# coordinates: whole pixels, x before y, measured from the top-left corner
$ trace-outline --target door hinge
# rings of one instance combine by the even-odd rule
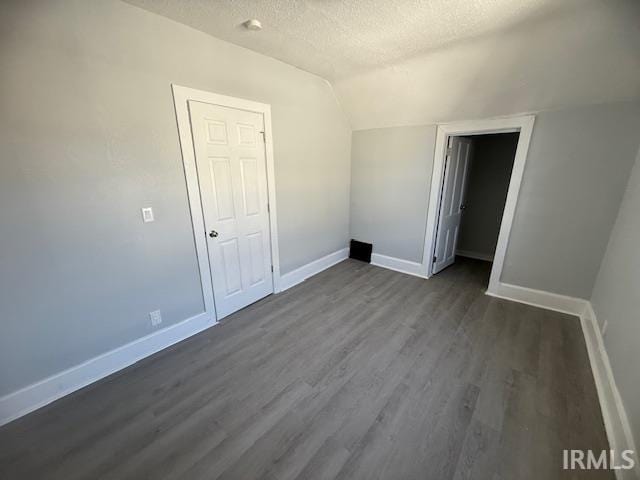
[[[274,268],[272,264],[271,267],[271,272],[274,272]]]
[[[267,203],[267,210],[269,214],[270,212],[270,205],[271,204]]]
[[[266,132],[264,131],[260,131],[261,135],[262,133],[263,138],[263,142],[266,143]]]
[[[434,263],[436,263],[437,259],[436,255],[435,257],[434,255],[432,261]]]

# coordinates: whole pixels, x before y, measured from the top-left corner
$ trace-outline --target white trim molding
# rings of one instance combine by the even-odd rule
[[[478,252],[471,251],[467,250],[456,250],[456,256],[459,256],[474,259],[491,262],[493,262],[494,258],[493,254],[489,254]]]
[[[635,454],[636,465],[634,470],[615,470],[617,480],[630,480],[640,478],[640,465],[630,424],[619,392],[612,371],[609,360],[604,344],[601,330],[591,303],[587,300],[509,284],[498,283],[493,290],[486,291],[488,295],[572,315],[579,317],[598,395],[604,423],[610,447],[618,455],[625,450],[633,450]]]
[[[0,398],[0,426],[8,423],[71,393],[127,367],[149,356],[200,332],[216,324],[207,313],[203,313],[157,331],[63,371]]]
[[[424,270],[421,263],[401,259],[394,257],[387,256],[375,253],[373,253],[371,257],[371,264],[373,265],[403,273],[423,278],[427,278],[424,273]]]
[[[422,264],[423,273],[426,277],[430,277],[432,273],[433,259],[436,237],[437,219],[439,210],[446,154],[446,145],[450,136],[470,135],[520,132],[509,186],[489,283],[490,289],[495,291],[499,282],[502,272],[511,229],[520,188],[535,118],[532,114],[517,116],[470,121],[457,122],[438,125],[436,139],[434,161],[426,226]]]
[[[631,428],[611,367],[597,319],[591,303],[588,301],[580,316],[581,324],[602,412],[604,424],[611,449],[618,455],[625,450],[633,450],[636,463],[634,470],[616,470],[616,479],[621,480],[636,480],[640,478],[640,465]]]
[[[286,290],[327,269],[348,258],[349,250],[348,248],[343,248],[300,267],[281,276],[281,291]]]
[[[277,214],[275,188],[275,174],[271,114],[271,105],[218,94],[172,84],[172,88],[181,150],[189,202],[194,240],[199,267],[202,291],[205,307],[205,312],[216,318],[213,290],[206,238],[195,157],[188,104],[189,101],[196,101],[259,113],[263,115],[265,130],[265,149],[271,244],[271,260],[273,267],[273,277],[274,293],[280,292],[280,267],[278,241]]]
[[[497,285],[490,286],[486,292],[487,295],[550,310],[577,316],[581,316],[588,302],[587,300],[583,299],[520,286],[498,282]]]
[[[209,314],[205,312],[200,314],[114,349],[0,398],[0,426],[5,424],[47,405],[88,385],[104,378],[166,348],[218,324],[216,320]],[[344,248],[316,260],[282,276],[282,290],[287,289],[328,268],[348,258],[349,248]]]

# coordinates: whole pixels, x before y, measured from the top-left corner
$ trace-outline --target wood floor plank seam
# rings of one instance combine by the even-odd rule
[[[209,329],[44,408],[0,428],[0,479],[226,479],[238,480],[419,479],[423,480],[574,479],[575,472],[561,470],[563,448],[606,450],[608,445],[586,348],[578,318],[484,295],[491,264],[473,259],[458,259],[455,264],[427,280],[352,260],[343,261],[283,293],[266,298],[226,318],[215,328]],[[589,479],[613,479],[612,471],[589,471]]]

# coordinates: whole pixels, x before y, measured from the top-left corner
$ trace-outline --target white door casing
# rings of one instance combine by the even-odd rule
[[[463,205],[471,156],[472,142],[470,138],[450,136],[448,142],[447,154],[445,158],[444,175],[436,235],[432,273],[436,273],[454,263],[456,247],[463,211]]]
[[[422,270],[427,278],[433,274],[433,264],[432,260],[435,243],[436,230],[441,196],[441,192],[448,137],[453,136],[520,132],[515,157],[496,248],[487,293],[493,295],[501,289],[501,278],[521,184],[525,167],[529,145],[531,140],[535,119],[535,115],[517,115],[515,116],[494,118],[446,123],[438,125],[437,129],[434,160],[432,173],[424,241],[423,257],[421,264]]]
[[[272,271],[264,133],[264,119],[261,113],[232,108],[195,101],[188,102],[204,224],[211,275],[217,319],[222,318],[274,292]]]

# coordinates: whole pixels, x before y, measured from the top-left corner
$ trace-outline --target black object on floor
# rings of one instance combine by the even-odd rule
[[[349,258],[355,259],[369,263],[371,262],[372,244],[358,241],[352,239],[350,242],[350,251]]]

